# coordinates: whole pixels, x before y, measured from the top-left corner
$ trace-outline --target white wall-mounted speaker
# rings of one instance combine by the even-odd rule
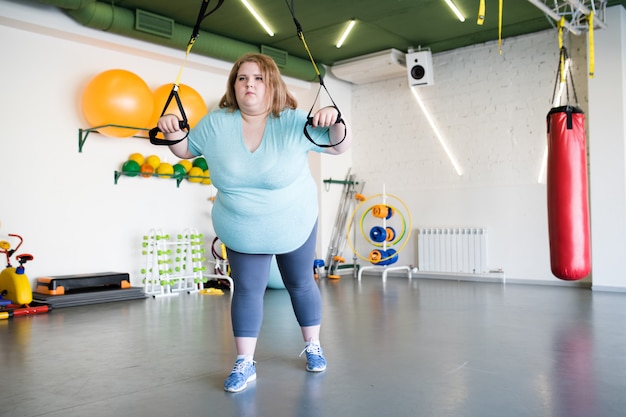
[[[432,64],[432,55],[430,50],[425,50],[423,51],[413,52],[406,54],[406,64],[408,76],[409,86],[426,86],[434,84],[434,80]]]

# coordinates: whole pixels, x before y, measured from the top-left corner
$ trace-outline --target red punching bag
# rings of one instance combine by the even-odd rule
[[[587,172],[586,144],[584,112],[577,107],[569,106],[551,108],[547,116],[548,148],[547,177],[547,200],[551,270],[556,277],[565,280],[579,280],[589,275],[591,268],[590,235]]]

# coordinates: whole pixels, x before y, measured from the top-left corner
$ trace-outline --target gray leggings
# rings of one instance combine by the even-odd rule
[[[246,254],[227,249],[228,262],[231,268],[231,273],[234,283],[234,291],[231,307],[232,326],[235,337],[258,337],[263,318],[263,298],[269,279],[272,254]],[[319,325],[321,321],[321,294],[313,276],[313,270],[317,225],[315,225],[309,237],[301,247],[289,253],[276,255],[277,264],[286,288],[289,293],[296,318],[301,327]]]

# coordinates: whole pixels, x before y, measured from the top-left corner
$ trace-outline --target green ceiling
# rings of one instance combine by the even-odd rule
[[[477,25],[479,0],[453,0],[466,17],[465,23],[460,22],[442,0],[248,0],[266,20],[276,35],[272,37],[266,34],[249,13],[240,0],[224,0],[223,4],[217,11],[202,22],[201,30],[253,45],[265,45],[288,52],[292,56],[308,59],[306,52],[298,36],[289,8],[293,5],[297,19],[301,24],[308,45],[317,62],[329,65],[341,60],[391,48],[395,48],[406,52],[409,47],[430,48],[434,53],[498,39],[498,0],[486,0],[486,18],[483,25]],[[202,0],[101,0],[105,4],[134,11],[139,9],[172,19],[178,24],[192,28],[195,24]],[[515,36],[554,27],[554,22],[527,0],[503,0],[503,38]],[[39,0],[65,9],[76,8],[96,0]],[[351,35],[341,49],[334,46],[350,19],[356,19],[357,23]],[[610,0],[607,5],[626,5],[626,0]],[[217,0],[209,0],[209,9],[217,4]],[[542,0],[552,5],[553,0]]]

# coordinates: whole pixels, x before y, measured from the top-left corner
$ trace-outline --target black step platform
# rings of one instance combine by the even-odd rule
[[[38,278],[36,289],[33,293],[33,300],[44,303],[56,308],[120,301],[147,298],[142,287],[131,287],[129,273],[104,272],[100,273],[69,275]]]
[[[121,289],[130,288],[130,278],[128,273],[110,272],[104,272],[102,273],[84,274],[47,277],[41,277],[37,279],[36,293],[50,295],[61,295],[74,293],[86,289],[108,287],[112,286]]]

